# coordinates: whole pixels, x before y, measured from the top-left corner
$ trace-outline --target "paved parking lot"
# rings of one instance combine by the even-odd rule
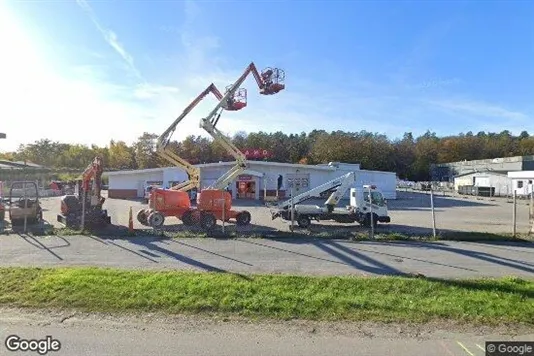
[[[471,231],[495,233],[512,233],[512,204],[501,198],[497,198],[492,201],[486,198],[479,200],[472,198],[467,199],[436,196],[434,200],[437,230],[462,231]],[[392,222],[388,224],[382,224],[380,229],[392,231],[430,234],[432,226],[429,195],[416,193],[398,192],[398,200],[392,200],[388,202]],[[252,225],[245,227],[237,227],[232,224],[227,225],[229,231],[237,229],[242,232],[290,231],[290,222],[279,219],[272,220],[268,208],[256,202],[234,202],[235,209],[246,209],[252,213]],[[116,225],[127,226],[129,209],[132,206],[134,221],[134,228],[139,229],[147,228],[137,222],[135,216],[138,210],[146,205],[136,201],[113,199],[108,199],[105,204],[112,218],[112,223]],[[59,197],[42,199],[45,219],[53,225],[60,226],[56,221],[56,216],[59,211],[60,205]],[[316,232],[335,229],[365,230],[357,224],[342,224],[326,221],[312,223],[311,231]],[[528,217],[529,208],[526,201],[519,201],[517,208],[517,231],[525,234],[529,230]],[[180,221],[173,217],[168,217],[165,223],[167,228],[177,230],[184,229]],[[322,200],[306,202],[310,204],[323,204]],[[345,206],[348,202],[341,201],[339,207]]]
[[[101,234],[97,236],[57,236],[37,237],[13,235],[0,235],[0,265],[9,266],[35,265],[40,266],[75,265],[89,265],[130,268],[183,269],[223,271],[238,273],[277,273],[334,275],[339,274],[376,275],[418,273],[435,277],[469,277],[517,275],[531,278],[534,274],[534,250],[531,244],[493,244],[438,242],[434,243],[400,242],[355,242],[314,238],[278,239],[243,238],[228,240],[194,238],[188,239],[160,239],[152,236],[140,236],[133,238],[115,238]],[[511,232],[512,205],[503,200],[455,199],[435,197],[437,229],[464,231]],[[430,232],[431,216],[429,208],[429,196],[400,192],[398,200],[388,202],[393,223],[381,228],[395,231]],[[280,220],[272,220],[267,208],[252,204],[241,204],[237,208],[250,209],[254,224],[241,230],[263,232],[276,230],[289,231],[289,224]],[[130,205],[134,214],[143,204],[125,200],[108,199],[105,203],[115,225],[127,226]],[[45,219],[54,224],[60,205],[60,198],[44,198],[43,203]],[[528,231],[528,206],[523,202],[518,207],[518,231]],[[337,224],[328,222],[314,223],[312,231],[332,228]],[[168,218],[167,227],[180,229],[182,225],[174,218]],[[351,223],[347,229],[364,229]],[[140,224],[134,221],[135,228],[144,228]]]
[[[93,236],[55,236],[37,237],[12,234],[0,236],[0,266],[101,266],[122,268],[177,269],[239,273],[329,275],[351,275],[364,276],[418,274],[442,278],[520,276],[534,279],[534,244],[490,244],[459,242],[353,242],[345,240],[331,240],[307,238],[260,239],[256,238],[219,239],[205,238],[165,239],[146,236],[127,238],[105,238]]]

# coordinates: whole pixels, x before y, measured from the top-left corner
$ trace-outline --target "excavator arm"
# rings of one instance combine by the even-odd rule
[[[171,138],[178,124],[210,93],[213,93],[219,101],[223,98],[223,96],[213,83],[212,83],[190,103],[178,117],[157,140],[156,147],[156,153],[160,156],[176,166],[183,168],[186,172],[188,176],[188,180],[172,187],[171,189],[181,191],[188,191],[194,188],[198,188],[200,183],[200,170],[196,167],[185,160],[172,151],[168,146]],[[238,105],[228,105],[224,108],[228,110],[235,111],[243,108]],[[231,97],[226,99],[232,101],[233,97]]]
[[[93,160],[83,172],[81,178],[82,188],[86,193],[89,189],[91,180],[94,180],[92,188],[93,192],[93,195],[100,198],[102,185],[101,182],[101,177],[103,173],[103,161],[101,157],[97,156]]]

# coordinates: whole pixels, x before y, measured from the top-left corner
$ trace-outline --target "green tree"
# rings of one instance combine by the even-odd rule
[[[134,153],[136,166],[140,169],[154,168],[158,166],[159,160],[156,154],[156,139],[159,137],[155,134],[145,132],[134,142],[133,147]]]

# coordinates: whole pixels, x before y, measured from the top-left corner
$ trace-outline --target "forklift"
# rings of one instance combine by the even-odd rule
[[[16,181],[11,184],[8,200],[8,212],[12,230],[17,230],[21,228],[25,231],[29,227],[33,229],[37,227],[42,227],[43,219],[43,211],[39,199],[39,192],[37,183],[33,181]],[[16,190],[22,191],[22,195],[18,194],[14,194]]]

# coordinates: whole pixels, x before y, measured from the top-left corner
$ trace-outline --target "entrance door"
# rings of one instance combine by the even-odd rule
[[[237,199],[255,199],[256,189],[256,182],[254,181],[238,181],[236,182],[237,194]]]

